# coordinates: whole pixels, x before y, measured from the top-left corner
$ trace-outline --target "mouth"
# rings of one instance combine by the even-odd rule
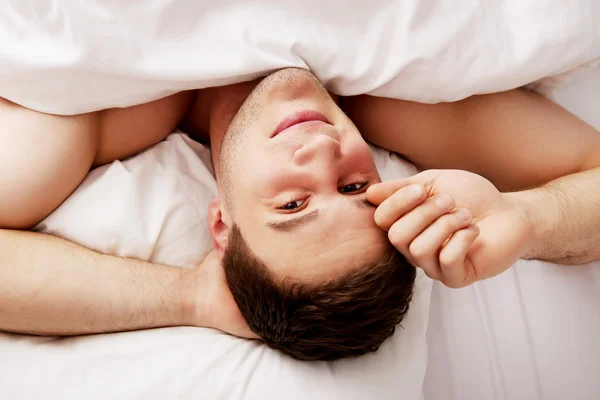
[[[316,122],[319,123],[323,123],[331,125],[330,123],[324,115],[316,111],[308,110],[297,112],[289,116],[284,119],[279,123],[274,131],[270,136],[271,139],[280,133],[294,126],[301,124],[312,123]]]

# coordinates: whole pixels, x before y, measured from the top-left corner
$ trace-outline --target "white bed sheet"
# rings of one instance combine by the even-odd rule
[[[428,344],[428,368],[424,386],[425,399],[430,400],[493,400],[497,399],[596,400],[600,398],[600,261],[584,266],[568,267],[534,261],[519,261],[515,267],[496,277],[459,290],[449,289],[436,282],[433,287],[427,340]],[[553,94],[556,101],[600,130],[600,65],[584,73]]]
[[[590,400],[600,398],[600,310],[600,262],[578,267],[567,267],[537,262],[521,261],[512,269],[497,277],[460,290],[451,290],[435,282],[432,294],[429,327],[427,331],[428,361],[423,391],[426,400],[513,399]],[[47,396],[66,398],[196,398],[227,399],[250,398],[305,398],[307,388],[314,389],[312,398],[366,398],[412,398],[411,394],[395,390],[411,379],[402,382],[393,367],[398,361],[392,357],[383,361],[388,368],[381,369],[382,360],[375,357],[358,368],[350,364],[286,367],[284,358],[274,357],[268,365],[259,363],[267,355],[242,341],[231,341],[228,336],[209,330],[186,328],[176,328],[71,339],[38,338],[0,334],[0,398],[25,399]],[[554,94],[555,100],[600,129],[600,66],[580,76]],[[164,242],[146,257],[160,259],[173,250],[172,243]],[[152,195],[167,202],[168,194],[159,178]],[[162,227],[147,227],[143,229],[149,243],[157,240],[153,235]],[[208,243],[204,227],[197,226],[192,234]],[[108,249],[119,253],[132,246],[115,247],[108,243]],[[176,262],[189,266],[193,260],[184,257]],[[381,351],[398,351],[393,342]],[[115,241],[121,244],[133,239],[125,236]],[[380,368],[382,375],[364,373]],[[94,210],[93,203],[87,203],[87,212]],[[124,216],[118,213],[110,217],[118,220]],[[418,371],[412,379],[420,379]],[[112,224],[107,219],[105,229]]]
[[[258,342],[240,339],[206,328],[168,328],[126,333],[60,339],[0,334],[0,399],[30,399],[47,397],[65,399],[125,399],[140,398],[163,399],[324,399],[391,399],[400,394],[408,399],[421,399],[427,359],[426,335],[431,287],[431,281],[419,272],[410,311],[395,335],[384,343],[376,353],[357,358],[330,362],[303,362],[292,359]],[[57,235],[101,252],[187,267],[198,264],[212,245],[206,222],[209,201],[216,195],[216,183],[212,175],[208,149],[181,134],[174,134],[151,149],[123,162],[115,162],[92,171],[77,190],[53,213],[37,226],[38,230]],[[376,164],[383,180],[408,176],[417,172],[413,166],[388,152],[373,148]]]

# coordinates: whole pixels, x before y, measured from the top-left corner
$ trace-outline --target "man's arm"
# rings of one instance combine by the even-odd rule
[[[60,205],[85,177],[92,163],[129,155],[149,146],[171,132],[185,111],[189,92],[135,107],[69,117],[43,114],[26,109],[0,98],[0,331],[50,335],[66,335],[111,332],[177,325],[211,326],[240,336],[252,337],[228,291],[219,263],[211,256],[195,269],[185,270],[99,254],[61,239],[37,233],[12,230],[30,228]]]
[[[104,256],[57,238],[36,233],[0,229],[0,330],[16,332],[49,335],[84,334],[184,324],[182,288],[182,272],[176,269],[108,256]],[[67,117],[37,113],[0,99],[0,228],[24,229],[34,225],[57,207],[81,182],[90,168],[100,146],[99,139],[100,117],[98,113]]]
[[[170,326],[198,326],[215,328],[241,337],[256,338],[255,334],[249,330],[228,289],[219,260],[214,251],[198,266],[192,269],[184,269],[96,253],[62,239],[34,232],[0,231],[0,285],[0,330],[26,334],[60,336],[127,331]]]
[[[597,207],[600,202],[600,167],[600,134],[594,129],[555,104],[535,94],[522,90],[509,92],[473,97],[460,102],[429,105],[366,97],[351,99],[348,103],[349,113],[368,139],[381,146],[399,152],[422,168],[451,168],[468,170],[483,175],[504,191],[535,187],[537,188],[503,195],[531,225],[531,245],[519,247],[528,250],[518,256],[564,263],[586,263],[600,258],[600,214]],[[469,202],[459,190],[452,194],[452,187],[449,192],[462,203]],[[483,230],[475,245],[485,241],[486,236]],[[514,257],[517,245],[512,243],[513,253],[506,259]],[[496,253],[493,258],[497,263],[502,257]],[[474,190],[468,194],[475,198],[479,195]],[[484,256],[479,264],[487,264]],[[451,182],[441,182],[451,188]]]
[[[367,96],[361,96],[344,99],[344,108],[367,140],[384,148],[397,152],[421,169],[461,169],[483,175],[502,191],[512,191],[539,186],[559,177],[593,168],[600,165],[600,134],[592,127],[548,99],[526,90],[518,90],[472,97],[454,103],[425,104]]]
[[[539,188],[524,191],[504,194],[505,198],[509,200],[530,224],[533,232],[532,243],[529,250],[524,254],[523,258],[536,259],[565,264],[585,264],[600,259],[600,167],[590,170],[559,178]]]
[[[0,331],[44,335],[73,335],[134,330],[155,327],[202,324],[201,320],[192,320],[190,310],[194,304],[190,299],[195,281],[189,271],[127,259],[98,254],[59,238],[32,232],[0,231]]]

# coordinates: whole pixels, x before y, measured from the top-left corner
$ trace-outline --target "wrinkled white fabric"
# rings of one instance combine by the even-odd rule
[[[121,399],[142,398],[165,399],[175,398],[190,399],[335,399],[396,398],[399,394],[408,399],[421,399],[427,359],[426,338],[431,282],[420,273],[415,291],[413,304],[401,328],[374,354],[350,360],[310,363],[296,361],[257,342],[243,340],[208,329],[196,328],[174,328],[56,340],[52,339],[0,334],[0,398],[19,399],[59,396],[63,399]],[[66,202],[38,226],[38,230],[54,234],[99,251],[179,266],[190,267],[200,262],[211,246],[207,225],[208,203],[216,194],[216,184],[212,174],[209,151],[182,134],[175,134],[151,149],[133,158],[95,169]],[[414,175],[414,166],[387,152],[373,148],[377,165],[384,180]]]
[[[113,107],[142,103],[182,90],[230,83],[254,78],[283,67],[309,67],[332,91],[346,95],[364,93],[424,102],[453,101],[475,94],[511,89],[565,71],[600,57],[600,3],[596,0],[428,0],[374,0],[370,1],[324,0],[147,0],[142,2],[125,0],[0,0],[0,96],[39,111],[62,114],[72,114]]]
[[[509,89],[565,72],[600,57],[600,3],[595,0],[560,1],[556,0],[381,0],[366,2],[329,1],[155,0],[136,2],[121,0],[0,0],[0,96],[40,111],[67,114],[141,103],[181,90],[248,80],[279,68],[293,66],[311,69],[331,90],[343,94],[369,93],[424,102],[452,101],[474,94]],[[420,397],[427,355],[424,333],[427,328],[430,282],[420,277],[413,309],[402,330],[375,355],[333,363],[298,363],[260,346],[207,329],[177,328],[57,340],[0,333],[0,397],[15,399],[46,397],[60,394],[61,398],[186,398],[387,399]],[[598,375],[600,355],[598,311],[600,288],[597,265],[573,269],[536,263],[518,263],[517,268],[493,279],[456,292],[434,285],[430,328],[428,332],[429,362],[425,386],[426,399],[492,399],[496,398],[559,399],[597,399],[600,395]],[[136,158],[94,171],[81,189],[39,227],[102,251],[188,267],[200,260],[210,244],[206,223],[206,202],[216,191],[209,163],[197,164],[198,156],[207,161],[207,151],[177,135]],[[586,75],[583,86],[566,85],[572,111],[591,122],[598,121],[599,81]],[[546,94],[562,81],[550,78],[533,86]],[[409,165],[392,161],[398,177],[414,172]],[[389,156],[378,155],[379,166]]]
[[[459,290],[451,290],[436,282],[433,286],[428,333],[428,369],[424,386],[425,399],[430,400],[498,400],[505,399],[548,400],[596,400],[600,398],[600,340],[600,261],[583,266],[563,266],[533,261],[519,261],[515,266],[499,276]],[[587,71],[554,93],[553,99],[600,131],[600,66]]]

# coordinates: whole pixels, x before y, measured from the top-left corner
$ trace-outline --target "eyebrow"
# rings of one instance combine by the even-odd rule
[[[268,221],[267,226],[277,231],[290,232],[302,225],[312,221],[316,220],[321,212],[319,208],[308,213],[295,217],[283,220],[275,221]]]
[[[313,221],[317,219],[321,213],[321,209],[317,209],[308,213],[295,217],[283,220],[275,221],[268,221],[266,225],[272,229],[279,231],[288,233],[293,231],[302,225]],[[352,202],[357,208],[366,209],[375,207],[365,198],[360,199],[352,199]]]

